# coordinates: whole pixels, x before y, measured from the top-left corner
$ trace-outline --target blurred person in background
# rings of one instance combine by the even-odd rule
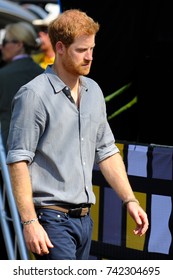
[[[43,19],[37,19],[33,21],[33,25],[34,25],[38,33],[38,37],[40,41],[40,48],[38,52],[32,56],[34,61],[39,64],[42,68],[46,69],[47,66],[53,64],[55,56],[54,50],[53,50],[51,42],[49,36],[48,31],[48,27],[52,20],[54,20],[60,13],[60,9],[59,5],[55,4],[48,3],[45,7],[45,8],[48,12],[48,15]]]
[[[24,22],[20,22],[16,23],[8,24],[5,28],[5,33],[3,41],[2,39],[1,51],[2,59],[5,64],[4,66],[0,68],[0,116],[2,139],[6,148],[6,143],[11,115],[11,102],[15,94],[19,89],[23,85],[44,71],[45,70],[35,63],[31,57],[32,52],[36,51],[38,48],[37,37],[37,33],[32,25],[28,23]],[[28,104],[29,107],[32,104]]]
[[[37,26],[38,30],[38,35],[40,42],[40,51],[38,51],[38,53],[32,55],[33,60],[38,64],[44,69],[46,69],[47,65],[49,65],[53,64],[55,56],[55,54],[52,48],[52,46],[49,38],[48,31],[48,26],[44,25],[39,25],[41,26]]]

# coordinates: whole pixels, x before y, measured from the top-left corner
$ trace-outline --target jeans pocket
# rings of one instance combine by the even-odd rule
[[[56,210],[46,209],[41,209],[37,210],[37,216],[39,221],[42,225],[51,224],[51,225],[59,223],[64,223],[68,221],[68,216],[67,214]]]

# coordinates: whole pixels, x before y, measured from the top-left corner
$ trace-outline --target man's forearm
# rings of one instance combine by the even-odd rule
[[[32,195],[32,190],[29,172],[28,168],[27,163],[23,161],[24,162],[20,162],[14,163],[9,165],[9,169],[13,192],[17,206],[22,221],[27,221],[36,218],[36,215],[33,202]]]
[[[99,165],[100,169],[106,180],[109,184],[116,192],[120,198],[124,201],[128,201],[130,199],[135,199],[135,196],[129,182],[124,163],[120,154],[118,153],[117,153],[112,156],[106,159],[99,163]]]

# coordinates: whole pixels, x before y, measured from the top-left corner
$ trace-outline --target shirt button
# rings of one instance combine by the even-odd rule
[[[87,191],[88,190],[88,186],[86,186]]]
[[[85,139],[82,137],[81,140],[82,141]]]
[[[83,162],[83,166],[84,165],[87,163]]]

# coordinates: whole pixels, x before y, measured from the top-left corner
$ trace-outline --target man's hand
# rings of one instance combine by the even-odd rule
[[[46,232],[39,222],[37,221],[35,222],[30,224],[23,227],[23,231],[25,240],[28,250],[39,255],[49,254],[49,248],[53,248],[54,247],[49,238]]]
[[[134,232],[135,235],[137,235],[141,236],[145,234],[147,230],[149,225],[148,218],[146,213],[142,208],[142,207],[135,202],[129,202],[127,205],[127,209],[131,217],[132,217],[136,224],[136,227],[133,232]]]

